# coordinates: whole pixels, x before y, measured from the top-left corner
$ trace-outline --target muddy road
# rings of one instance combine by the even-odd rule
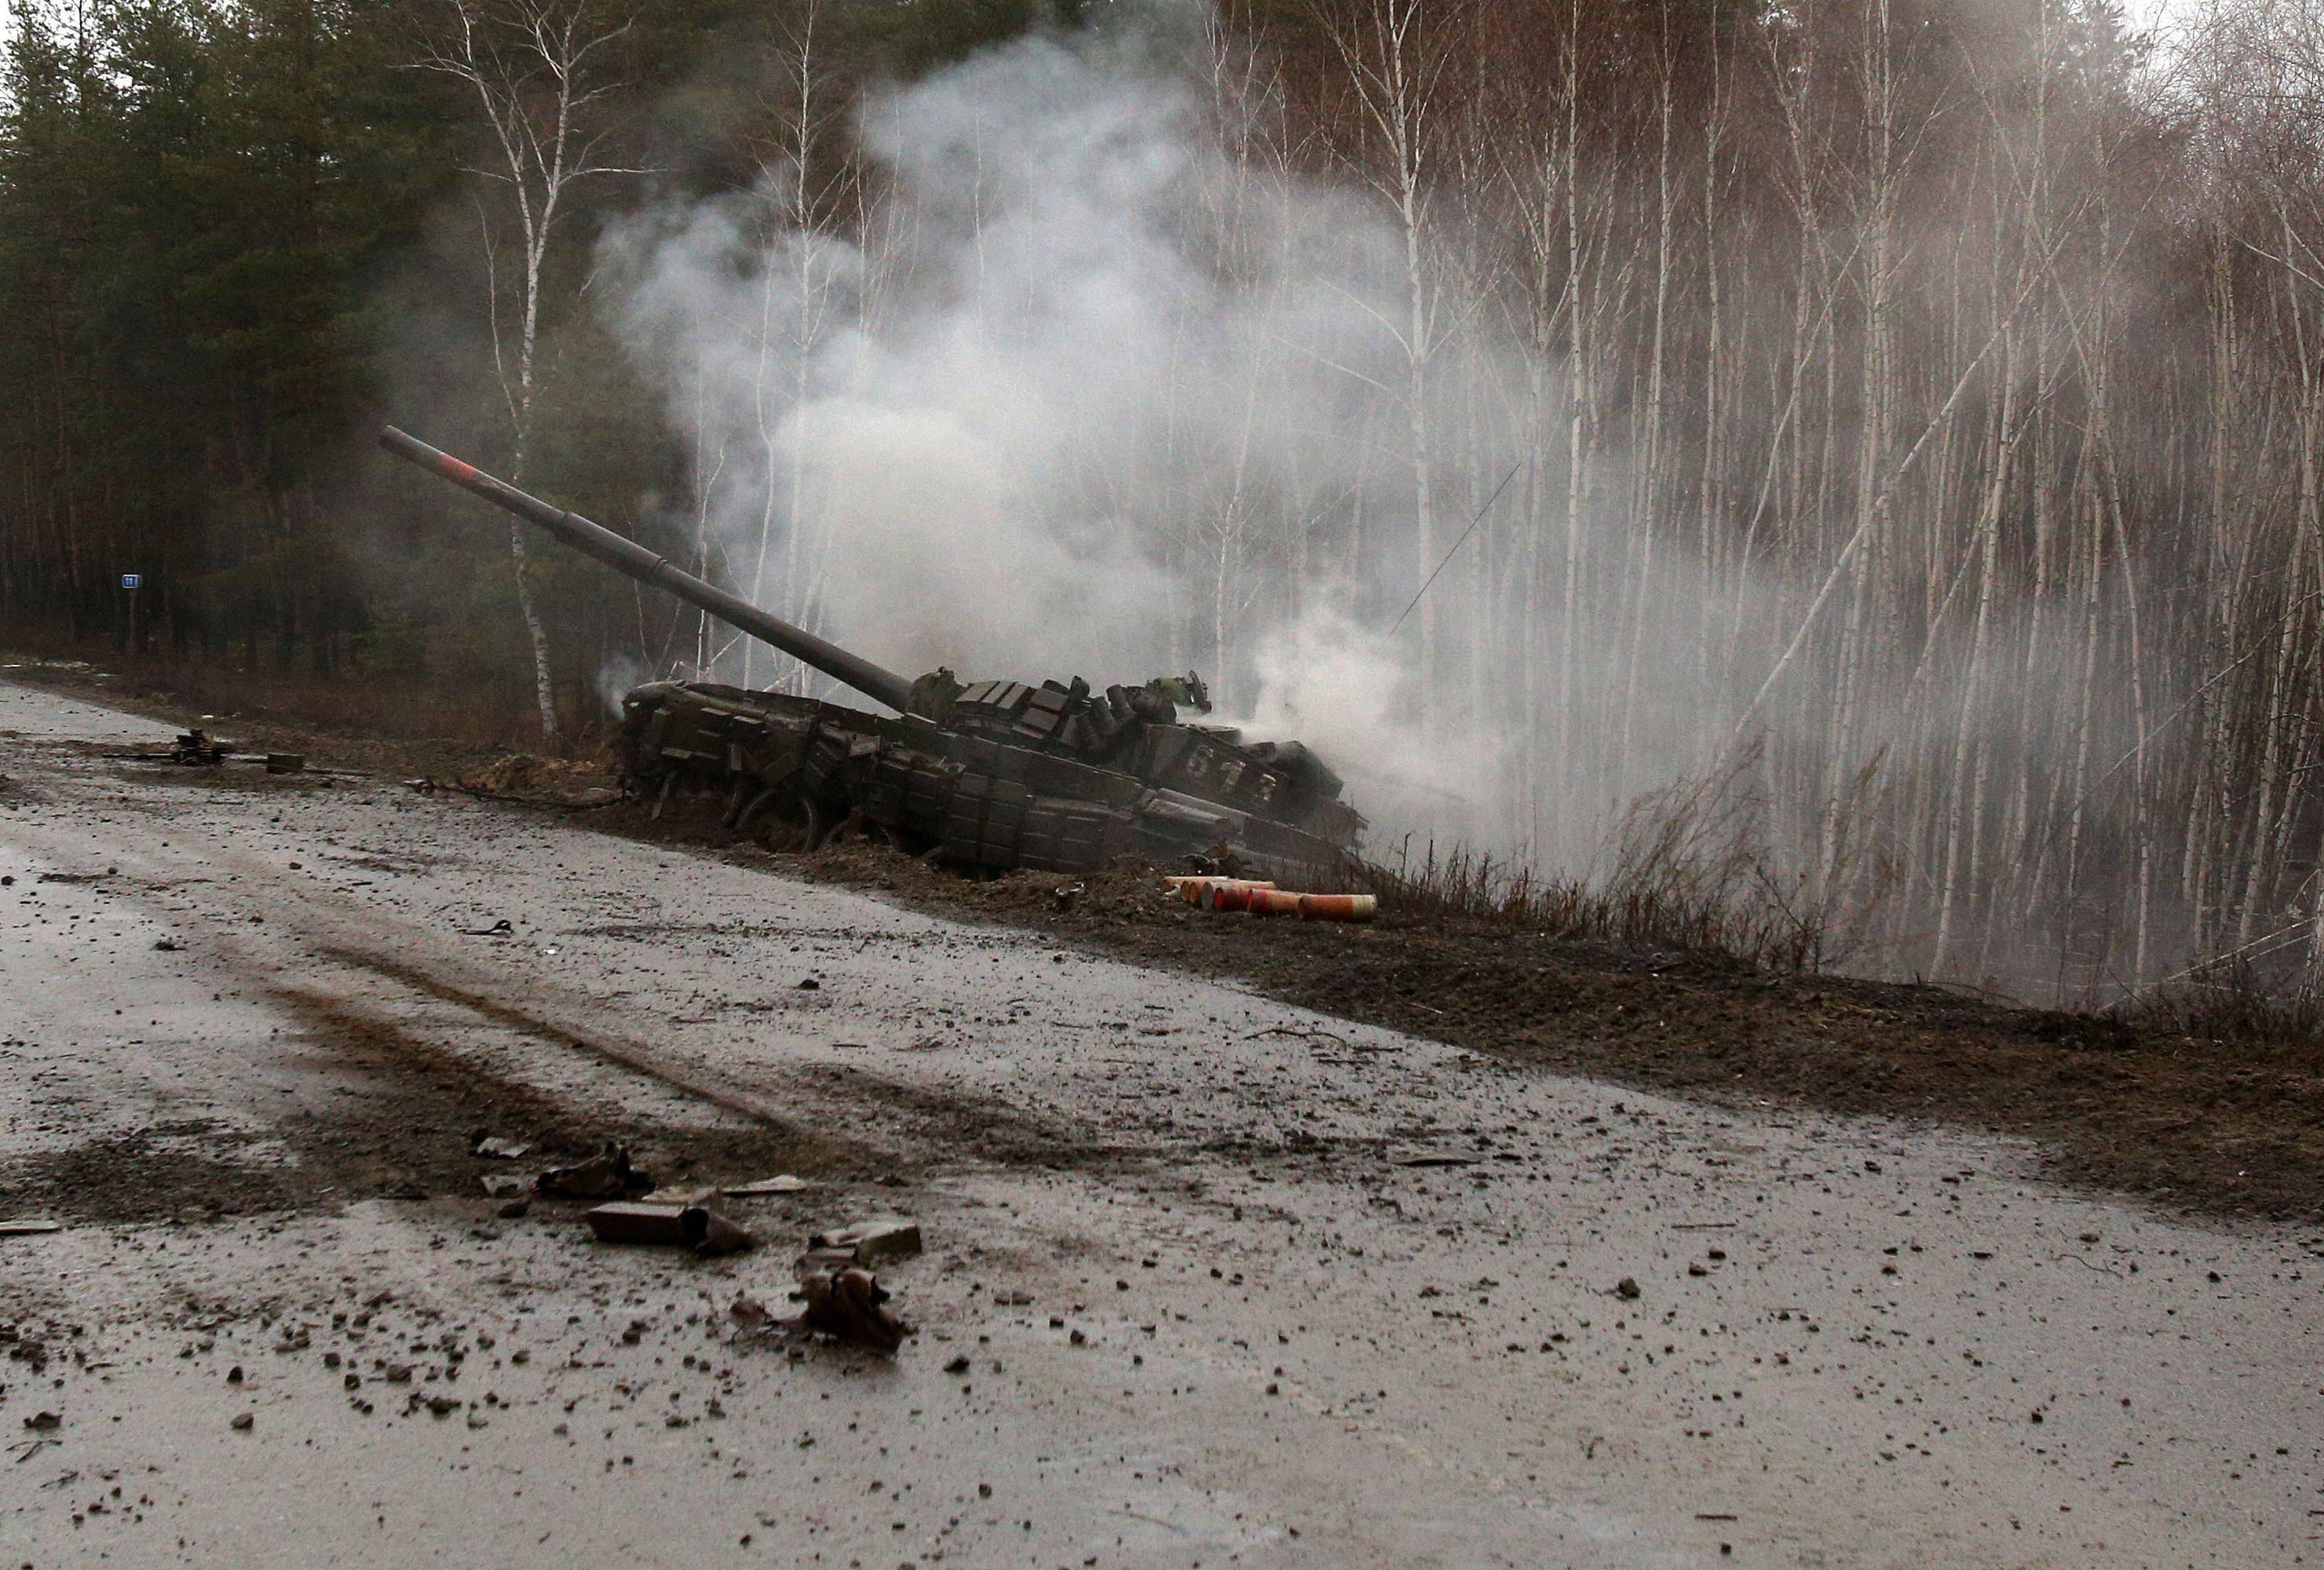
[[[108,755],[167,740],[167,728],[64,697],[0,685],[0,1218],[53,1218],[61,1231],[0,1237],[0,1529],[9,1564],[1105,1565],[2267,1565],[2324,1562],[2324,1245],[2315,1226],[2192,1225],[2043,1181],[2033,1147],[1902,1123],[1664,1100],[1303,1012],[1240,992],[589,829],[587,820],[415,792],[389,778],[176,769]],[[616,1138],[678,1183],[798,1175],[798,1191],[731,1205],[767,1244],[727,1260],[593,1244],[572,1205],[503,1218],[481,1189],[480,1130],[532,1146],[529,1165]],[[917,1332],[897,1359],[741,1334],[727,1309],[744,1292],[779,1308],[808,1229],[891,1213],[918,1219],[928,1252],[882,1272]]]

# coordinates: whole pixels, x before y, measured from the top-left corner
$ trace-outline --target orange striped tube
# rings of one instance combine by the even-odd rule
[[[1368,923],[1375,917],[1377,907],[1377,896],[1368,894],[1306,894],[1296,896],[1296,911],[1304,919],[1314,920]]]
[[[1309,897],[1296,893],[1268,888],[1246,890],[1247,908],[1254,916],[1286,916],[1299,914],[1303,900]]]
[[[1186,903],[1199,904],[1207,887],[1224,880],[1216,875],[1175,875],[1166,877],[1166,883],[1176,895]]]
[[[1194,902],[1205,910],[1241,910],[1249,908],[1249,896],[1254,893],[1273,890],[1273,883],[1258,880],[1212,878],[1196,886]]]

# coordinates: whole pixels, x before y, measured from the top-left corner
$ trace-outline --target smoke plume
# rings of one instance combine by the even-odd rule
[[[845,241],[798,221],[797,167],[778,163],[751,193],[657,208],[606,242],[627,347],[666,391],[672,427],[689,436],[708,495],[706,546],[752,597],[901,670],[950,665],[966,676],[1087,676],[1098,684],[1200,667],[1229,716],[1360,767],[1368,811],[1394,819],[1400,780],[1434,813],[1489,785],[1496,744],[1486,723],[1432,724],[1411,631],[1391,647],[1381,634],[1416,567],[1411,467],[1378,391],[1410,383],[1400,236],[1345,191],[1290,175],[1241,116],[1151,37],[1024,40],[866,102],[856,120],[869,216]],[[725,661],[726,675],[761,683],[781,675],[761,655]],[[1465,391],[1447,374],[1428,396],[1455,404]]]

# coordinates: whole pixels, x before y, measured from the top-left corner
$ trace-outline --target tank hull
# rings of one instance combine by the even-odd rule
[[[1325,822],[1303,823],[1189,794],[1079,757],[945,728],[915,715],[887,717],[800,696],[699,683],[653,683],[632,691],[622,701],[622,763],[630,788],[661,801],[677,790],[724,792],[726,829],[765,835],[777,823],[801,823],[811,845],[850,822],[947,865],[1077,874],[1130,855],[1164,865],[1227,866],[1249,875],[1293,881],[1346,875],[1356,866],[1358,817],[1334,803]]]
[[[699,683],[651,683],[625,696],[622,739],[627,783],[665,800],[677,788],[724,790],[730,829],[752,829],[772,814],[802,820],[810,845],[851,820],[937,859],[971,867],[1085,873],[1123,856],[1281,879],[1335,879],[1356,869],[1364,820],[1341,798],[1341,778],[1298,742],[1250,741],[1228,727],[1180,722],[1182,706],[1209,714],[1207,689],[1194,672],[1096,691],[1085,681],[961,681],[945,666],[909,680],[674,565],[635,541],[530,494],[391,426],[379,437],[386,451],[498,507],[614,571],[664,591],[893,712],[891,717],[801,697]]]

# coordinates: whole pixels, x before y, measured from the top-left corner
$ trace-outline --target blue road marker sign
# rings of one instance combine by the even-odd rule
[[[142,583],[142,575],[137,574],[122,574],[121,578],[121,587],[125,590],[134,591],[139,588]]]

